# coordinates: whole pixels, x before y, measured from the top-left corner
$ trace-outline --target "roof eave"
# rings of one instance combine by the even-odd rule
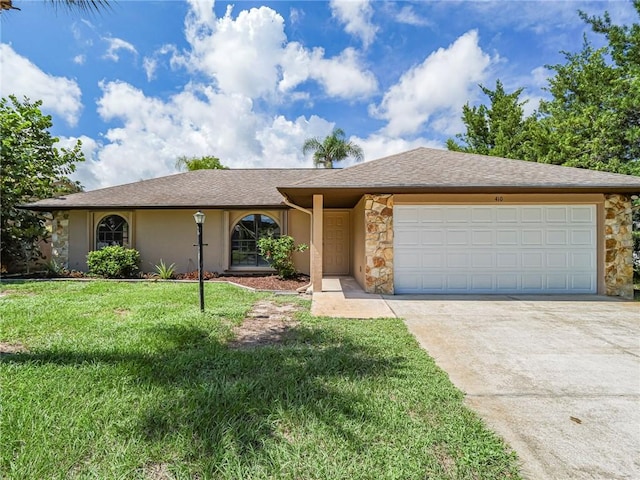
[[[213,210],[262,209],[288,209],[289,207],[282,202],[277,204],[248,204],[212,205],[203,204],[181,205],[129,205],[131,204],[91,205],[18,205],[17,208],[35,211],[46,211],[50,212],[54,211],[77,210],[172,210],[203,209]]]

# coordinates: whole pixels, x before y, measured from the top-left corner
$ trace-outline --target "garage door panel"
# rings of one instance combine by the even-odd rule
[[[471,214],[470,216],[471,211],[469,207],[451,207],[445,210],[444,216],[447,223],[457,223],[468,224],[470,220]]]
[[[578,251],[576,252],[570,252],[570,264],[569,266],[573,269],[580,269],[591,270],[595,267],[596,257],[594,253],[587,251]]]
[[[444,267],[444,255],[437,253],[422,253],[422,259],[421,266],[424,268],[435,269],[439,269]],[[415,256],[411,260],[415,267]]]
[[[534,268],[539,269],[545,266],[543,255],[543,252],[525,252],[521,255],[522,261],[521,266],[526,269],[530,269]]]
[[[471,266],[475,269],[493,269],[495,266],[495,254],[492,252],[474,252],[471,259]]]
[[[436,207],[423,207],[419,213],[419,218],[421,222],[426,223],[437,223],[439,224],[443,222],[444,218],[443,219],[444,212],[440,209]]]
[[[546,267],[549,269],[559,269],[566,270],[570,265],[569,258],[571,253],[567,252],[548,252],[546,255]]]
[[[394,211],[395,249],[394,268],[396,293],[596,293],[596,210],[594,205],[570,205],[484,206],[432,206],[396,206]],[[411,221],[396,222],[396,217]]]
[[[487,291],[492,291],[494,288],[494,276],[487,274],[480,274],[472,276],[471,281],[472,282],[471,287],[473,291],[480,291],[478,290]]]
[[[473,245],[480,246],[488,246],[493,245],[495,241],[494,232],[493,230],[487,230],[481,229],[483,230],[472,230],[471,235]]]
[[[501,246],[518,245],[519,243],[519,239],[518,230],[514,229],[509,230],[498,230],[496,233],[496,244]]]
[[[567,244],[567,240],[569,235],[568,229],[555,229],[551,230],[547,230],[546,235],[546,245],[558,245],[563,246]]]
[[[446,232],[442,231],[423,230],[419,235],[420,243],[425,246],[445,246],[445,236]]]
[[[497,260],[496,265],[499,268],[506,268],[510,269],[519,267],[519,257],[518,253],[514,252],[499,252],[495,255]]]
[[[575,224],[578,223],[586,223],[588,224],[595,223],[595,209],[588,206],[571,206],[571,212],[570,216],[571,218],[571,222]]]
[[[496,219],[497,223],[513,223],[518,222],[519,217],[518,212],[518,207],[503,207],[495,211]]]
[[[522,235],[521,239],[522,245],[529,246],[533,245],[534,246],[541,246],[543,243],[543,233],[541,229],[522,229]]]
[[[451,245],[466,246],[469,244],[469,237],[471,232],[466,230],[446,230],[446,241],[447,245]]]
[[[594,233],[590,230],[580,230],[576,229],[571,231],[571,244],[576,246],[579,245],[590,246],[594,245]]]
[[[521,212],[521,221],[524,223],[539,223],[543,222],[543,208],[538,206],[525,206],[527,207],[522,207]]]
[[[460,268],[464,269],[468,267],[469,261],[469,254],[465,253],[446,253],[447,263],[447,267],[452,268]]]
[[[471,219],[474,224],[483,223],[494,223],[494,211],[492,208],[484,207],[471,207],[471,213],[472,217]]]
[[[422,232],[418,228],[404,229],[396,228],[394,235],[394,241],[398,246],[402,247],[404,246],[417,248],[419,244],[420,236]]]
[[[420,221],[420,216],[421,210],[417,207],[405,207],[394,211],[394,222],[396,225],[403,224],[418,224]]]

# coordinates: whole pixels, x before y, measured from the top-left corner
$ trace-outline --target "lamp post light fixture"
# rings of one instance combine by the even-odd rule
[[[203,256],[203,237],[202,239],[203,226],[206,216],[203,212],[199,210],[193,215],[197,226],[198,266],[199,293],[200,307],[201,312],[204,312],[204,299]]]

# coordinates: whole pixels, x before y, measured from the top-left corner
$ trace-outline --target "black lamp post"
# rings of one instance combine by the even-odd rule
[[[198,252],[198,270],[199,290],[200,308],[201,312],[204,312],[204,306],[203,261],[203,237],[202,239],[203,224],[206,217],[204,213],[199,210],[193,215],[197,226]]]

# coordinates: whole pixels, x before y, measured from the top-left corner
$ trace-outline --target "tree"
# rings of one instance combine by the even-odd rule
[[[364,157],[363,149],[352,142],[346,140],[344,131],[339,128],[335,128],[331,134],[325,138],[322,142],[316,138],[310,138],[305,141],[303,145],[303,154],[305,155],[310,152],[313,152],[314,165],[317,167],[322,166],[325,168],[333,168],[335,162],[341,161],[349,157],[353,157],[358,161],[362,161]]]
[[[175,165],[178,170],[185,171],[190,171],[208,169],[227,169],[229,168],[221,164],[219,159],[213,156],[193,157],[180,156],[176,161]]]
[[[108,0],[50,0],[50,3],[56,8],[59,6],[64,7],[70,10],[77,10],[83,12],[90,12],[97,11],[110,7]],[[13,5],[13,0],[0,0],[0,12],[7,10],[20,10],[20,8]]]
[[[456,139],[464,143],[460,144],[453,139],[447,139],[447,146],[449,150],[519,159],[527,159],[530,155],[530,138],[533,125],[536,121],[534,116],[524,118],[523,106],[527,101],[520,102],[519,97],[523,91],[522,87],[511,93],[505,92],[502,82],[498,79],[495,90],[491,90],[481,85],[480,88],[490,101],[490,106],[481,105],[472,107],[467,103],[463,108],[462,119],[466,127],[466,133],[456,135]]]
[[[46,237],[45,220],[44,214],[18,208],[22,204],[49,197],[78,188],[78,184],[65,177],[75,170],[77,162],[84,161],[80,140],[71,150],[54,147],[59,139],[51,136],[49,130],[52,125],[51,117],[43,115],[40,109],[41,101],[31,103],[26,96],[22,102],[12,95],[7,99],[3,97],[0,101],[0,136],[1,140],[0,155],[0,185],[1,189],[0,216],[1,237],[0,242],[0,255],[3,267],[16,267],[39,257],[38,241]]]
[[[567,62],[548,67],[556,73],[550,80],[548,89],[553,98],[540,104],[541,121],[536,143],[540,161],[592,169],[640,175],[640,24],[636,23],[630,26],[613,25],[607,12],[603,17],[588,17],[584,12],[580,12],[581,18],[590,24],[594,32],[606,35],[608,45],[595,50],[585,38],[581,52],[574,53],[563,52]],[[640,0],[634,0],[634,7],[640,19]]]
[[[510,94],[505,93],[501,83],[497,82],[495,92],[481,86],[484,93],[490,98],[491,106],[463,107],[463,118],[467,131],[455,137],[465,143],[460,145],[450,138],[446,144],[450,150],[471,152],[636,175],[640,175],[640,24],[636,23],[630,26],[613,25],[607,12],[603,17],[588,17],[583,11],[579,16],[592,27],[593,31],[606,36],[609,45],[595,50],[585,38],[581,52],[575,53],[564,52],[565,63],[546,67],[555,72],[546,90],[551,94],[551,99],[542,101],[535,116],[523,118],[522,103],[518,101],[522,88]],[[640,17],[640,0],[634,0],[635,9]]]

